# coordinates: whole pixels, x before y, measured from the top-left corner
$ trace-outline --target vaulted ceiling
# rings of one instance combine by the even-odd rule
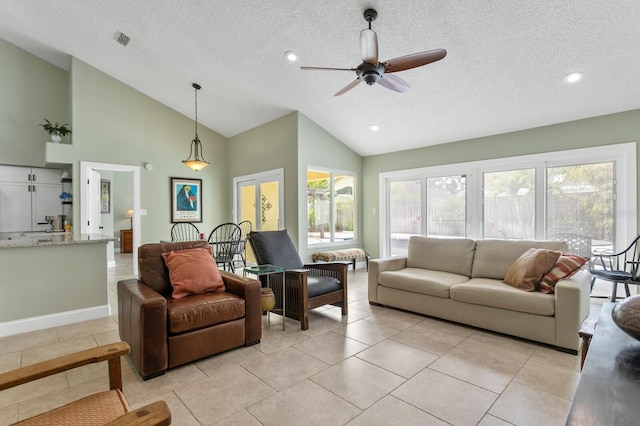
[[[260,1],[183,0],[179,1],[128,0],[92,1],[70,0],[4,0],[0,8],[0,37],[64,68],[72,55],[187,116],[194,117],[193,81],[203,86],[198,96],[199,121],[227,138],[294,111],[300,111],[358,153],[370,155],[507,132],[640,108],[640,8],[636,0],[543,0],[523,2],[417,0],[363,1],[326,0]],[[377,85],[360,85],[340,97],[333,94],[355,79],[355,73],[340,71],[301,71],[302,65],[350,68],[360,64],[359,32],[368,26],[362,12],[371,6],[379,13],[372,25],[378,36],[381,61],[441,47],[449,54],[439,62],[395,74],[412,86],[406,93],[398,93]],[[564,75],[578,71],[585,77],[576,84],[563,83]],[[113,39],[118,30],[131,38],[126,48]],[[298,60],[292,63],[284,57],[287,50],[297,54]],[[369,128],[374,124],[381,128],[376,133]]]

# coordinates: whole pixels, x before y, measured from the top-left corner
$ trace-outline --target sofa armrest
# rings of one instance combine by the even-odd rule
[[[398,270],[406,268],[407,261],[407,257],[394,257],[390,258],[384,258],[371,260],[369,261],[368,280],[368,294],[369,302],[378,303],[377,293],[378,283],[378,277],[381,272]]]
[[[259,343],[262,335],[261,304],[261,286],[260,281],[239,276],[226,271],[220,271],[227,291],[240,297],[245,300],[245,343],[247,346]]]
[[[131,357],[143,378],[147,379],[163,373],[168,366],[167,327],[167,304],[165,298],[140,281],[133,279],[119,281],[117,285],[118,299],[118,313],[119,331],[121,339],[129,344],[131,348]]]
[[[555,287],[555,308],[556,330],[556,344],[558,347],[565,348],[577,351],[579,347],[579,339],[578,332],[583,321],[589,315],[590,309],[590,283],[591,277],[587,270],[581,270],[569,279],[559,281]]]

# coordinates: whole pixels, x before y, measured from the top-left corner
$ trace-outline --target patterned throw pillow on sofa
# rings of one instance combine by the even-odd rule
[[[557,281],[571,277],[590,259],[579,256],[566,253],[562,253],[555,265],[549,272],[544,275],[539,285],[539,289],[542,293],[553,294]]]

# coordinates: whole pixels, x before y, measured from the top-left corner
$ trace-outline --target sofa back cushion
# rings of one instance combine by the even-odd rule
[[[468,239],[446,238],[435,238],[419,236],[411,236],[409,243],[407,261],[407,267],[412,268],[419,268],[453,273],[467,276],[471,276],[475,245],[475,240]]]
[[[141,245],[138,250],[139,280],[160,294],[166,297],[171,296],[173,288],[170,282],[169,273],[168,269],[163,258],[162,253],[187,249],[198,248],[207,248],[209,244],[205,241],[188,241],[184,242],[164,243],[153,243]]]
[[[531,248],[563,251],[567,251],[568,248],[566,243],[562,241],[543,241],[523,240],[519,241],[511,240],[478,240],[476,244],[475,256],[473,261],[472,278],[490,278],[503,280],[507,272],[513,263],[524,253]]]

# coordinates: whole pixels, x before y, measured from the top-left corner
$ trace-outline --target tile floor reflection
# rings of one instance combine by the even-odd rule
[[[346,425],[447,425],[564,425],[579,378],[579,357],[556,351],[548,346],[431,318],[367,304],[367,271],[359,269],[349,272],[349,316],[343,318],[338,307],[322,307],[311,312],[309,331],[300,331],[298,322],[287,319],[286,332],[281,330],[282,317],[272,313],[270,326],[264,320],[262,343],[251,347],[236,349],[170,370],[164,375],[144,382],[127,357],[123,363],[124,391],[133,408],[162,398],[168,403],[175,425]],[[109,302],[112,306],[112,317],[18,335],[0,339],[0,373],[52,357],[118,340],[116,281],[131,277],[131,254],[116,254],[116,266],[109,269]],[[106,364],[85,367],[0,393],[0,425],[4,425],[49,409],[108,386]],[[598,312],[604,299],[593,298],[591,312]]]

